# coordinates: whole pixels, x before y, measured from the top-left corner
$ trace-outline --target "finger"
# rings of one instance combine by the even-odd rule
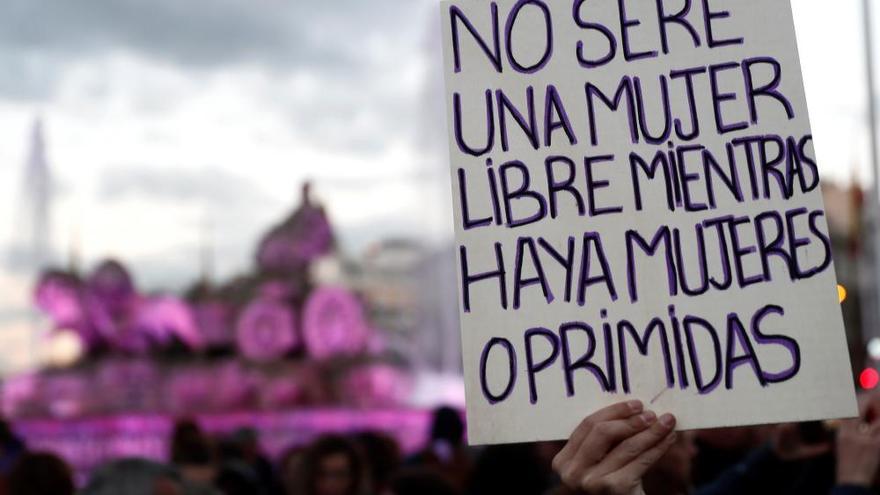
[[[594,426],[603,422],[627,418],[642,412],[643,408],[642,401],[637,401],[620,402],[601,409],[588,416],[580,423],[571,437],[578,445],[585,439],[587,435]]]
[[[650,427],[657,419],[656,415],[650,410],[626,419],[602,422],[594,426],[575,454],[575,461],[590,466],[596,464],[608,454],[617,445]]]
[[[597,473],[601,475],[615,472],[633,461],[666,439],[674,427],[676,420],[670,413],[662,416],[647,429],[622,442],[610,452],[596,469]]]
[[[604,408],[597,411],[583,419],[579,425],[574,430],[566,444],[553,460],[553,467],[558,471],[560,465],[566,462],[574,456],[589,433],[594,426],[602,422],[629,417],[642,412],[643,408],[641,401],[629,401],[627,402],[620,402]]]
[[[620,485],[630,485],[638,482],[645,474],[669,449],[675,443],[677,436],[675,432],[669,432],[666,436],[662,438],[650,448],[644,451],[623,467],[610,475],[609,478],[613,484]]]

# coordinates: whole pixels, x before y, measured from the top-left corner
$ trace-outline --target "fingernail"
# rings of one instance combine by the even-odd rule
[[[659,422],[664,426],[668,428],[672,428],[675,424],[676,421],[674,416],[670,414],[665,414],[660,417]]]
[[[651,411],[647,411],[643,413],[640,415],[641,419],[645,425],[649,425],[653,423],[654,422],[656,418],[656,414]]]
[[[637,400],[633,400],[635,401],[629,401],[627,404],[631,411],[634,413],[640,412],[642,410],[643,406],[642,402]]]

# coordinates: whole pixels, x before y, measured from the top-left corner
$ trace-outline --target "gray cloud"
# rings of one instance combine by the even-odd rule
[[[254,95],[263,109],[282,113],[295,134],[316,146],[369,154],[379,153],[393,138],[411,136],[418,109],[412,95],[400,91],[398,76],[422,49],[423,33],[429,22],[424,17],[426,2],[409,0],[335,0],[331,2],[292,0],[7,0],[0,2],[0,65],[9,69],[0,74],[0,98],[31,101],[51,101],[68,70],[78,63],[91,64],[107,54],[127,53],[173,67],[186,74],[254,68],[269,76],[267,86]],[[319,91],[305,99],[285,82],[290,74],[306,74],[318,81]],[[107,87],[76,88],[81,99],[99,102]],[[157,108],[166,109],[179,102],[163,93]],[[149,106],[136,108],[140,114],[152,111]],[[137,88],[122,89],[129,94]]]
[[[219,268],[247,266],[254,248],[262,233],[294,206],[298,198],[293,190],[289,201],[276,201],[247,177],[212,168],[189,169],[152,166],[120,166],[105,170],[98,188],[99,199],[112,209],[115,203],[129,199],[149,202],[153,204],[164,202],[177,206],[197,204],[205,208],[206,216],[194,218],[176,218],[199,233],[199,242],[208,242]],[[145,288],[181,288],[194,281],[200,266],[198,260],[203,246],[182,244],[163,252],[144,255],[128,260]]]
[[[198,246],[188,246],[188,249],[179,247],[175,249],[147,256],[141,256],[129,259],[122,260],[132,272],[139,289],[148,293],[163,292],[181,292],[198,280],[200,269],[200,263]]]
[[[338,0],[331,2],[290,0],[42,0],[7,0],[0,3],[0,47],[10,50],[59,53],[74,57],[122,49],[189,66],[212,67],[244,62],[286,66],[301,64],[323,65],[355,62],[357,58],[345,46],[346,42],[337,37],[361,38],[371,30],[386,28],[400,17],[387,15],[395,10],[411,11],[412,0]]]
[[[5,68],[0,74],[0,95],[8,99],[22,101],[39,101],[47,99],[51,96],[63,71],[63,62],[55,55],[35,53],[24,53],[0,48],[0,67]]]
[[[342,244],[346,247],[350,254],[359,254],[373,244],[388,239],[413,239],[415,234],[424,232],[424,226],[420,221],[421,219],[416,216],[405,218],[398,216],[387,216],[385,217],[377,217],[367,221],[352,225],[348,225],[345,229],[337,232]]]
[[[243,207],[247,210],[258,209],[275,205],[265,192],[248,178],[230,173],[214,168],[194,168],[126,165],[105,169],[98,187],[98,198],[109,203],[129,198],[146,199],[153,201],[166,201],[178,203],[198,203],[221,210],[240,211]]]

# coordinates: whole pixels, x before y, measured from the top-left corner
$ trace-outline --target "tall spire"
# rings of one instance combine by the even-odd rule
[[[74,224],[72,232],[69,242],[70,242],[68,249],[68,272],[74,275],[78,275],[80,271],[81,257],[81,238],[78,224]]]
[[[47,158],[42,119],[38,116],[33,124],[28,153],[25,165],[24,200],[24,229],[23,246],[28,252],[27,258],[33,268],[39,269],[44,267],[50,260],[50,228],[51,176]]]
[[[201,273],[200,282],[206,286],[210,286],[214,280],[214,247],[213,222],[209,215],[209,210],[207,209],[201,223],[199,249],[198,255]]]

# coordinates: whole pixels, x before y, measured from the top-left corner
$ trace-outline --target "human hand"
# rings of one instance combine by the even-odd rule
[[[836,453],[837,469],[836,467],[837,485],[851,485],[868,487],[872,485],[880,465],[880,421],[867,423],[860,419],[842,421],[838,430],[836,444],[837,449]]]
[[[618,403],[600,410],[585,418],[574,431],[566,444],[553,460],[553,468],[569,488],[583,491],[590,495],[633,495],[642,494],[641,480],[647,470],[652,467],[675,442],[675,417],[667,413],[659,418],[652,411],[645,411],[641,401],[631,401]]]

